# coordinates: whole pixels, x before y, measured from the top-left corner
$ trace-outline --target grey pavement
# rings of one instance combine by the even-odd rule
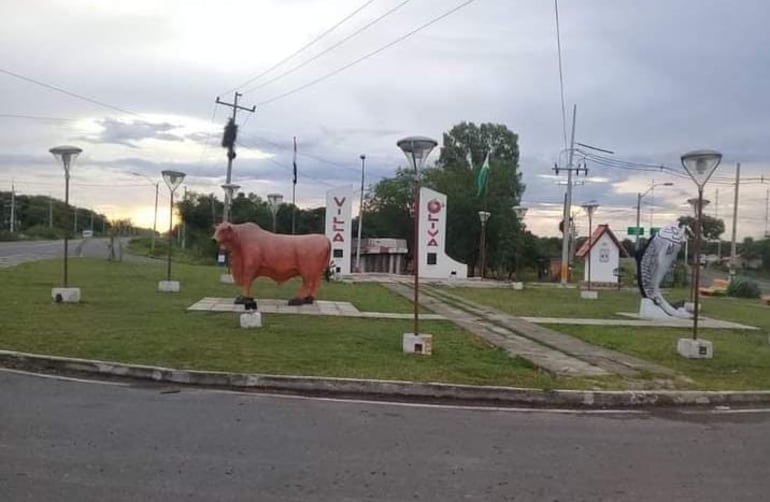
[[[162,385],[106,385],[40,378],[0,372],[0,491],[1,501],[141,501],[145,502],[206,501],[445,501],[672,501],[683,502],[766,501],[770,488],[766,462],[770,452],[770,413],[732,414],[709,410],[566,414],[544,410],[500,410],[293,398]]]

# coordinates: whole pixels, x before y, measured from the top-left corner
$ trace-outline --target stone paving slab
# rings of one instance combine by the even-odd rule
[[[410,313],[396,313],[360,312],[351,302],[329,301],[318,300],[312,304],[297,306],[288,306],[286,300],[272,299],[257,299],[258,311],[264,313],[339,316],[363,318],[402,319],[411,319],[414,315]],[[223,312],[241,313],[245,312],[243,305],[233,303],[233,298],[205,297],[186,309],[190,311]],[[433,314],[421,314],[419,318],[429,320],[445,320],[444,316]]]
[[[654,327],[676,327],[691,328],[694,322],[689,319],[679,319],[675,318],[660,320],[641,319],[637,313],[632,313],[618,312],[617,315],[628,317],[631,320],[587,320],[583,319],[578,321],[604,321],[604,325],[631,326]],[[760,328],[754,326],[746,325],[734,322],[721,320],[700,316],[698,323],[699,328],[729,329],[744,330],[759,330]]]

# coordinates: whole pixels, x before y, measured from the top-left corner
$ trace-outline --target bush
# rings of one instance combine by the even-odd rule
[[[756,282],[744,278],[736,277],[731,280],[727,289],[727,293],[729,296],[743,298],[759,298],[761,294],[760,288]]]

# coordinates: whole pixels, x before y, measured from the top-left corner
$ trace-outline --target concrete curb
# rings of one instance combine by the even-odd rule
[[[400,381],[272,375],[184,370],[142,365],[131,365],[112,362],[42,355],[0,350],[0,366],[45,372],[60,372],[155,381],[174,384],[269,392],[342,397],[428,402],[449,402],[453,404],[504,406],[611,408],[627,408],[661,406],[712,405],[753,405],[770,403],[770,391],[606,391],[548,390],[494,386],[480,386],[434,383],[420,383]]]

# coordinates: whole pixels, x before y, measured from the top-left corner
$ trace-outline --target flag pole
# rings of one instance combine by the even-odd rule
[[[295,233],[296,207],[296,195],[297,173],[297,166],[296,162],[297,148],[296,137],[293,137],[293,175],[292,198],[292,209],[291,232],[293,236]]]

